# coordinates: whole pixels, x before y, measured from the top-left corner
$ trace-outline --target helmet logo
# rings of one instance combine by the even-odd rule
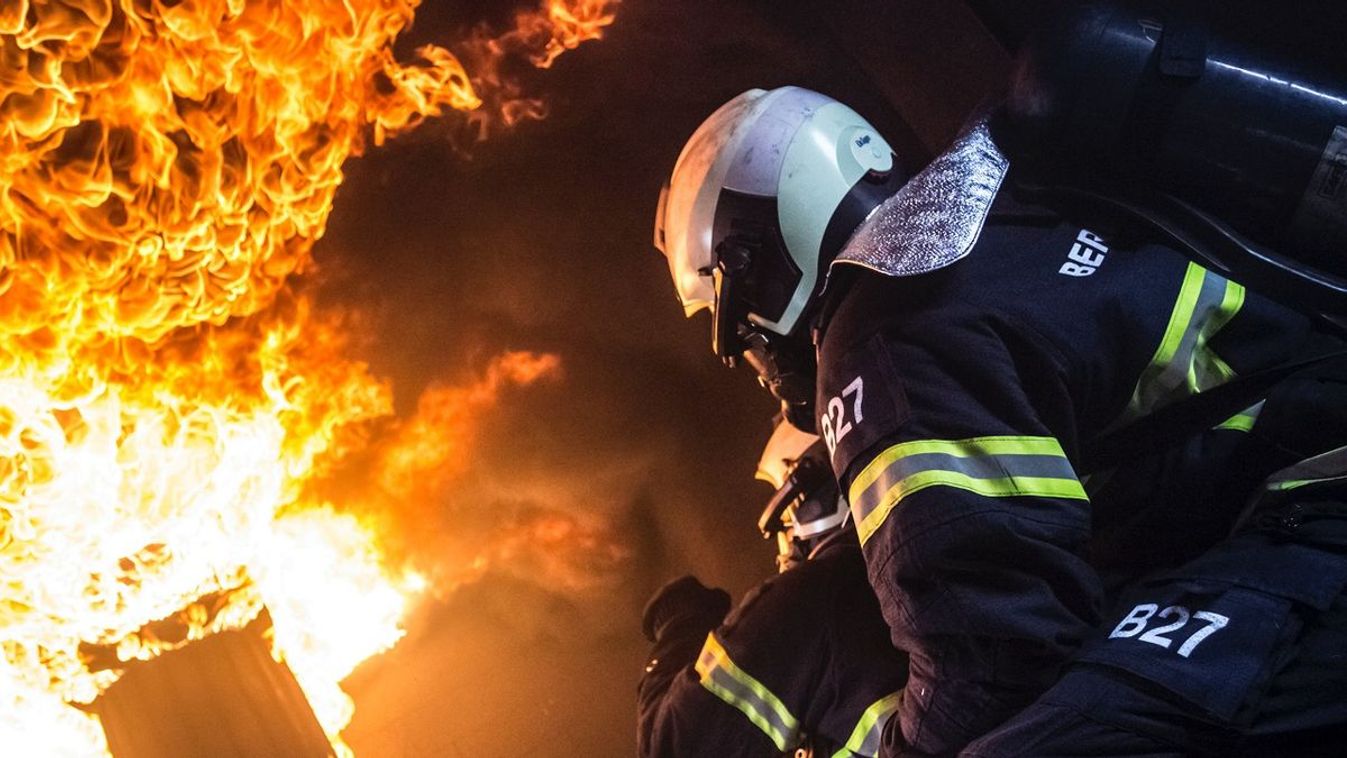
[[[893,168],[892,154],[890,148],[880,139],[874,131],[864,127],[851,127],[844,136],[846,141],[839,144],[839,148],[845,144],[845,149],[840,151],[838,157],[841,165],[850,165],[859,169],[860,173],[875,172],[883,175]],[[846,152],[850,154],[849,162],[844,156]]]

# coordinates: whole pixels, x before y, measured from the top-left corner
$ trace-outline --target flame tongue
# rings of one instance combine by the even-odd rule
[[[151,657],[168,644],[145,633],[144,624],[188,610],[204,595],[229,599],[217,612],[198,619],[188,637],[245,624],[265,604],[275,620],[275,651],[290,663],[330,736],[350,719],[351,705],[336,685],[360,660],[395,643],[403,607],[419,588],[418,576],[391,570],[370,531],[348,512],[310,496],[307,484],[365,443],[364,425],[391,412],[387,386],[343,354],[342,324],[317,314],[289,289],[324,230],[345,158],[447,109],[470,109],[482,102],[458,59],[439,47],[422,48],[415,66],[396,63],[390,46],[412,20],[415,0],[8,0],[0,5],[0,646],[0,743],[17,755],[98,755],[105,751],[95,722],[64,704],[92,700],[117,677],[117,667],[89,667],[88,645],[109,646],[122,661]],[[539,65],[590,37],[612,20],[608,1],[557,0],[528,19]]]
[[[0,621],[5,630],[7,659],[62,700],[88,702],[117,677],[117,669],[89,670],[80,649],[89,643],[116,647],[122,661],[152,657],[164,646],[139,632],[146,622],[174,614],[204,595],[232,591],[233,602],[196,634],[243,625],[264,603],[274,610],[277,644],[308,691],[322,722],[335,733],[349,718],[351,708],[334,684],[361,659],[395,642],[407,582],[385,572],[369,534],[351,517],[300,498],[302,481],[314,474],[321,456],[339,453],[340,429],[387,409],[386,391],[363,371],[328,352],[340,345],[307,315],[292,315],[298,328],[215,329],[198,349],[215,359],[193,363],[168,359],[174,351],[164,350],[140,374],[141,384],[110,382],[72,407],[29,383],[0,381],[0,404],[14,419],[0,438],[0,455],[7,465],[0,502],[8,515],[7,542],[0,555],[6,602]],[[301,334],[318,337],[327,348],[314,350],[294,344]],[[252,342],[251,366],[229,363],[243,347]],[[27,723],[25,733],[29,740],[46,733]],[[350,371],[338,380],[332,367]]]
[[[42,258],[49,264],[15,266],[6,293],[24,300],[23,333],[49,324],[58,349],[94,335],[157,341],[176,328],[255,312],[271,301],[289,274],[302,270],[324,226],[345,157],[359,150],[367,123],[395,130],[434,105],[471,108],[477,101],[461,72],[455,89],[450,72],[433,77],[396,66],[387,49],[412,18],[413,2],[190,2],[164,7],[157,2],[57,1],[28,9],[26,26],[5,40],[4,125],[0,179],[3,185],[4,262],[11,264]],[[390,95],[375,91],[375,73],[386,73],[396,86]],[[444,51],[428,51],[446,65]]]

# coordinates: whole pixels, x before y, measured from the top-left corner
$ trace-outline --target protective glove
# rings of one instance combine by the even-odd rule
[[[658,642],[673,630],[689,630],[699,634],[711,630],[720,624],[730,609],[731,601],[729,594],[723,589],[706,587],[694,576],[685,576],[668,583],[653,595],[646,605],[642,615],[642,632],[650,642]]]

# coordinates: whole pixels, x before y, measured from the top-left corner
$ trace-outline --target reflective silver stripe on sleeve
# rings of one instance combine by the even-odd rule
[[[1246,432],[1251,431],[1266,401],[1261,401],[1218,425],[1216,429]]]
[[[846,744],[834,754],[831,758],[851,758],[856,755],[865,758],[876,758],[879,754],[881,737],[886,722],[897,710],[901,702],[901,692],[895,692],[885,697],[868,707],[858,722]]]
[[[779,698],[759,681],[741,669],[731,659],[721,643],[713,633],[708,636],[696,665],[702,686],[726,703],[740,711],[771,740],[779,750],[786,751],[794,747],[800,740],[799,722]]]
[[[905,479],[924,471],[941,471],[956,472],[975,480],[995,480],[1017,477],[1074,478],[1074,471],[1065,459],[1057,456],[1008,454],[991,457],[962,458],[947,454],[928,453],[914,455],[894,461],[852,504],[853,514],[859,519],[869,515],[878,506],[883,494]]]
[[[1280,470],[1267,479],[1264,486],[1266,490],[1274,492],[1292,490],[1311,485],[1337,481],[1347,480],[1347,446],[1343,446],[1303,460],[1293,465]]]
[[[955,440],[928,440],[900,443],[885,450],[875,457],[851,484],[849,498],[861,542],[865,544],[902,499],[926,487],[943,486],[969,491],[989,497],[1035,496],[1085,500],[1086,495],[1059,443],[1052,437],[1018,436],[994,436]]]
[[[1190,262],[1160,345],[1139,378],[1130,401],[1122,416],[1109,427],[1115,428],[1140,418],[1165,405],[1229,381],[1236,374],[1207,344],[1233,318],[1243,306],[1245,295],[1244,287]]]

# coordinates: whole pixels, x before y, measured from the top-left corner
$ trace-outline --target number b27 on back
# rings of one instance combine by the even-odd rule
[[[1188,627],[1190,621],[1203,622],[1187,633],[1187,639],[1173,652],[1187,659],[1205,639],[1226,626],[1230,620],[1227,616],[1207,611],[1191,612],[1183,606],[1173,605],[1160,610],[1157,603],[1143,603],[1135,606],[1109,634],[1109,639],[1134,639],[1170,650],[1176,639],[1169,636]],[[1152,620],[1160,621],[1174,619],[1169,623],[1151,626]]]

